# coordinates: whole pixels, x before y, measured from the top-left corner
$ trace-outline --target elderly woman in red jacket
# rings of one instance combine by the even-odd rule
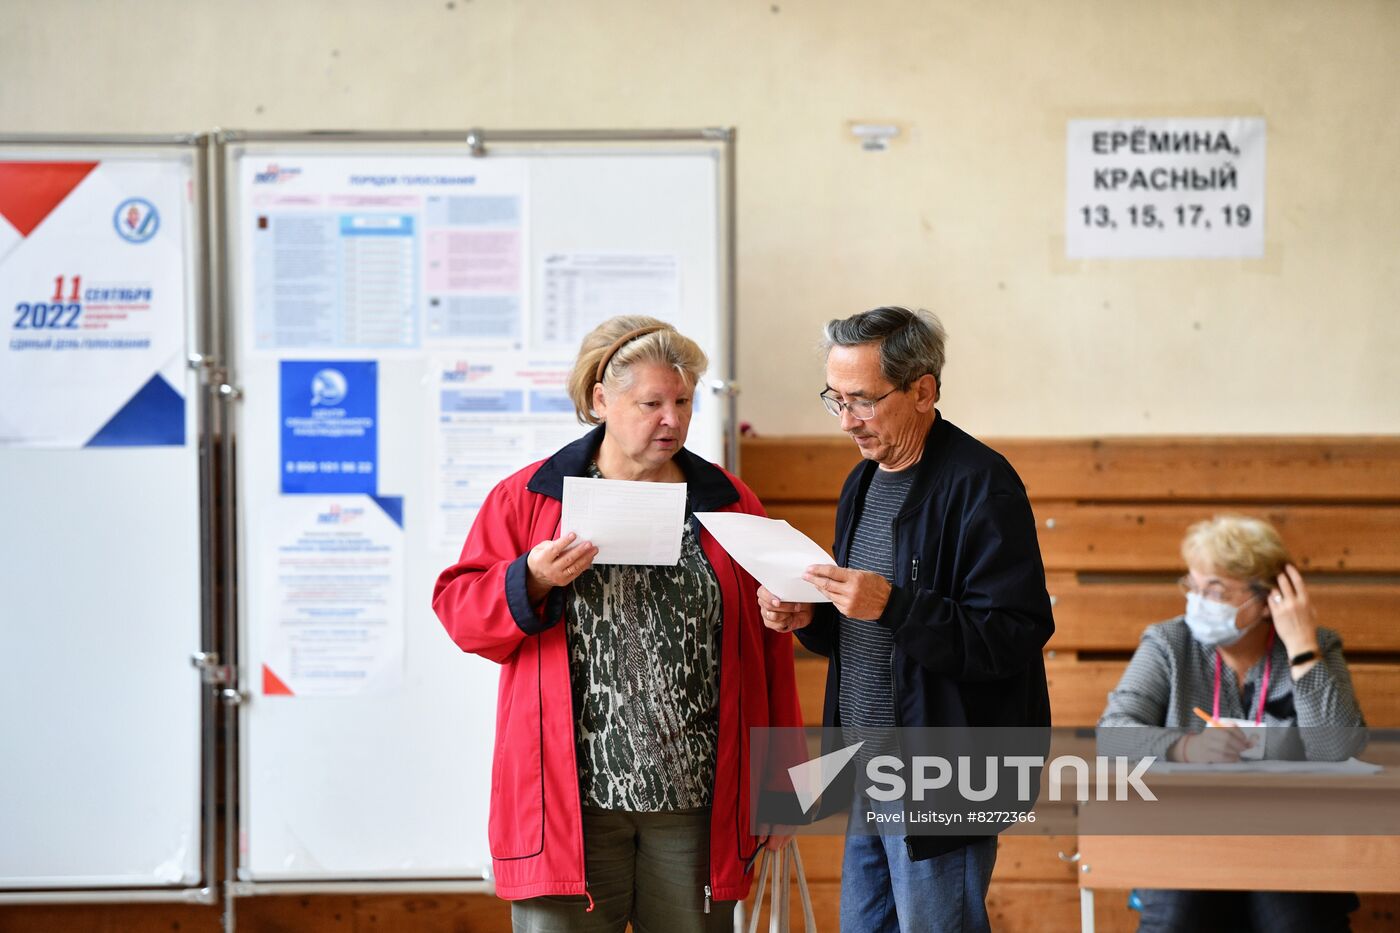
[[[459,647],[501,663],[489,826],[497,893],[512,901],[515,930],[623,930],[629,920],[638,931],[730,930],[735,902],[748,894],[747,862],[760,845],[776,848],[784,840],[750,834],[750,728],[800,726],[790,637],[762,625],[754,581],[692,517],[698,511],[764,512],[756,497],[738,478],[684,449],[695,388],[708,363],[699,347],[667,324],[647,317],[616,317],[584,338],[569,387],[580,421],[598,426],[590,434],[501,482],[488,496],[468,536],[460,561],[440,574],[433,608]],[[597,547],[558,531],[566,476],[686,484],[687,510],[680,562],[674,566],[593,565]]]

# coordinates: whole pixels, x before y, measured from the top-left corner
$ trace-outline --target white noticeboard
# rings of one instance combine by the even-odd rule
[[[202,645],[199,379],[185,361],[196,346],[198,185],[193,146],[93,144],[0,145],[0,300],[5,334],[0,360],[0,736],[0,889],[166,889],[201,884],[202,683],[190,660]]]
[[[1127,120],[1070,120],[1067,128],[1065,225],[1066,251],[1068,258],[1261,258],[1265,251],[1265,121],[1261,118],[1234,117]]]
[[[240,708],[240,880],[253,883],[488,878],[491,865],[486,833],[498,666],[460,651],[444,633],[429,604],[436,575],[455,561],[478,507],[494,483],[582,434],[563,387],[583,333],[614,313],[646,313],[670,321],[706,349],[715,379],[730,379],[725,148],[718,139],[496,142],[480,157],[459,142],[398,142],[366,136],[337,140],[238,137],[226,147],[232,376],[243,392],[233,419],[238,442],[240,669],[247,698]],[[720,461],[730,405],[701,387],[687,447]]]

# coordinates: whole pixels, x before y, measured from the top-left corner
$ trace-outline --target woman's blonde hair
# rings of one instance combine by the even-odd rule
[[[568,390],[579,422],[596,426],[600,421],[592,408],[593,388],[600,380],[606,393],[625,391],[632,383],[632,366],[638,363],[654,363],[672,367],[694,387],[708,367],[708,359],[697,343],[656,318],[639,315],[615,316],[599,325],[584,338],[568,382]],[[631,332],[649,330],[631,338],[618,343]]]
[[[1220,573],[1266,587],[1274,586],[1276,578],[1292,560],[1276,528],[1264,520],[1240,515],[1226,514],[1193,524],[1188,530],[1181,546],[1182,557],[1189,563],[1196,560],[1207,563]]]

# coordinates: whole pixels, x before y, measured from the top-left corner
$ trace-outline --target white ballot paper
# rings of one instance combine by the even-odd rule
[[[811,584],[801,578],[808,566],[815,564],[836,564],[823,548],[785,521],[732,512],[696,512],[695,516],[737,562],[774,595],[785,602],[826,603],[831,601]]]
[[[1174,762],[1156,761],[1148,768],[1151,773],[1225,773],[1248,772],[1297,774],[1375,774],[1385,769],[1381,766],[1352,757],[1344,761],[1322,761],[1267,759],[1220,763]]]
[[[591,542],[599,548],[593,564],[674,565],[679,563],[686,502],[687,484],[596,479],[581,477],[565,477],[560,530],[561,537],[571,531],[577,533],[579,540]]]

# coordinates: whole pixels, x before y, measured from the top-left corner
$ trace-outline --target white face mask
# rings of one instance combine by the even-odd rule
[[[1244,629],[1237,629],[1236,624],[1238,607],[1209,600],[1195,592],[1187,594],[1187,606],[1185,620],[1194,639],[1205,646],[1228,646],[1236,642],[1257,624],[1262,618]]]

